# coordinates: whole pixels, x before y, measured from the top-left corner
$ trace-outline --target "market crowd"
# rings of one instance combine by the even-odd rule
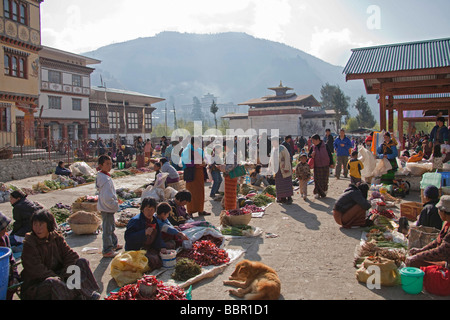
[[[429,135],[417,134],[406,141],[406,149],[388,131],[379,137],[374,132],[364,138],[349,137],[343,128],[336,135],[327,129],[323,135],[316,134],[308,138],[287,136],[282,139],[258,136],[256,150],[264,149],[263,155],[269,160],[264,164],[259,153],[257,163],[240,163],[238,159],[246,159],[255,151],[248,139],[244,139],[244,149],[239,148],[239,137],[235,137],[234,141],[210,141],[205,144],[201,138],[192,137],[184,148],[180,148],[181,141],[170,141],[163,136],[158,145],[153,146],[150,140],[136,139],[133,151],[115,147],[113,141],[109,142],[109,152],[102,141],[97,141],[98,161],[96,184],[98,191],[98,209],[102,217],[102,253],[104,258],[114,258],[122,248],[129,250],[145,249],[151,270],[162,266],[159,253],[180,246],[183,241],[188,239],[183,232],[183,226],[194,221],[195,215],[206,216],[212,214],[205,211],[205,185],[208,180],[212,182],[209,195],[211,199],[222,199],[225,211],[238,209],[237,187],[247,174],[252,186],[261,190],[271,185],[275,186],[277,203],[288,205],[293,203],[294,188],[298,187],[302,201],[308,201],[308,186],[313,184],[313,196],[318,199],[327,197],[330,177],[349,180],[348,187],[337,200],[332,211],[336,223],[344,228],[368,226],[367,212],[372,206],[368,198],[372,177],[363,177],[361,173],[365,166],[360,157],[361,147],[368,151],[373,157],[390,163],[391,169],[380,178],[383,183],[393,183],[399,164],[416,159],[433,161],[433,168],[440,169],[447,161],[448,128],[444,124],[443,118],[439,117],[433,130]],[[78,255],[66,242],[64,238],[57,230],[55,219],[51,213],[19,191],[11,193],[10,201],[13,209],[13,220],[0,213],[0,246],[13,247],[21,251],[22,271],[19,275],[11,254],[10,288],[21,283],[20,298],[25,299],[99,299],[98,286],[89,267],[89,262]],[[187,186],[178,192],[172,201],[158,203],[154,198],[146,198],[142,200],[139,213],[130,220],[126,229],[123,245],[115,234],[114,214],[119,210],[117,194],[110,171],[120,163],[130,164],[135,154],[137,167],[152,165],[157,174],[167,173],[167,184],[172,185],[184,180]],[[448,264],[450,257],[450,196],[440,196],[437,188],[429,187],[424,192],[426,202],[418,224],[433,226],[441,230],[438,238],[424,248],[411,250],[407,264],[418,267],[433,264]],[[80,289],[70,291],[65,284],[69,276],[67,268],[74,265],[81,269],[82,285]],[[71,176],[60,162],[57,174]],[[8,299],[16,291],[12,288],[8,293]],[[156,153],[159,159],[152,162]]]

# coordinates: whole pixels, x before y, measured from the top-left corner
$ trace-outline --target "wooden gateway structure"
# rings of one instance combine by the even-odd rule
[[[440,111],[445,116],[450,115],[450,38],[441,39],[354,49],[350,58],[343,72],[346,76],[346,80],[363,80],[368,94],[377,94],[379,98],[380,116],[380,129],[394,132],[394,112],[397,112],[399,138],[403,144],[404,122],[435,121],[435,117]],[[404,118],[408,111],[417,111],[421,111],[421,116],[416,116],[412,118]],[[424,117],[428,114],[432,117]]]

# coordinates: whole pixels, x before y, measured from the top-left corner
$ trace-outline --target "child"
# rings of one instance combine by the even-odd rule
[[[440,146],[439,144],[434,146],[433,153],[430,159],[430,162],[431,160],[433,166],[433,170],[443,169],[444,159],[445,159],[445,155],[442,154],[441,149],[441,144]]]
[[[168,219],[172,209],[168,203],[164,202],[158,205],[156,212],[153,216],[152,224],[156,224],[157,235],[155,240],[153,243],[153,247],[158,250],[164,253],[165,249],[176,249],[176,240],[190,240],[186,235],[179,231],[179,229],[173,226]]]
[[[433,227],[438,230],[442,229],[443,222],[436,207],[440,197],[439,193],[439,189],[435,186],[427,186],[424,191],[423,208],[416,224],[418,226]]]
[[[351,184],[356,185],[360,184],[362,181],[361,176],[361,172],[364,168],[364,167],[363,163],[359,160],[358,159],[358,151],[353,151],[351,155],[351,159],[349,161],[347,165],[349,172],[351,180]]]
[[[171,205],[172,209],[168,219],[172,225],[177,226],[185,223],[193,217],[187,212],[186,207],[187,203],[191,202],[192,198],[191,192],[187,190],[183,190],[178,192],[173,200],[169,200],[168,203]]]
[[[307,157],[306,153],[302,153],[300,156],[300,161],[297,165],[295,170],[296,174],[297,179],[298,177],[299,183],[301,196],[306,202],[307,198],[307,191],[308,183],[311,177],[311,170],[309,165],[307,162],[308,157]]]
[[[114,232],[115,230],[115,220],[114,215],[119,209],[118,199],[113,181],[109,173],[112,168],[112,161],[110,157],[106,155],[101,155],[98,160],[98,167],[100,170],[97,175],[96,182],[96,187],[98,191],[98,200],[97,207],[99,212],[100,210],[102,217],[102,225],[103,233],[102,237],[103,241],[103,257],[108,258],[114,258],[117,254],[116,250],[120,250],[122,246],[118,244],[118,239]]]

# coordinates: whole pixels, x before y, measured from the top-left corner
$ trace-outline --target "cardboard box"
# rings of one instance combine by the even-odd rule
[[[418,217],[420,214],[423,208],[423,204],[418,202],[405,202],[400,205],[400,209],[401,217],[405,217],[410,221],[414,222],[417,221]]]

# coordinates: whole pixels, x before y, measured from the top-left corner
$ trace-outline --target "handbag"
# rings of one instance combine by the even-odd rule
[[[440,231],[432,227],[420,226],[412,226],[409,233],[408,240],[408,250],[415,248],[422,248],[424,247],[438,238]]]
[[[450,296],[450,274],[448,269],[440,266],[428,266],[426,267],[421,267],[420,269],[425,272],[423,283],[424,289],[428,292],[435,295],[442,296]]]
[[[314,158],[310,158],[308,162],[309,167],[312,169],[314,169],[315,163]]]
[[[238,178],[242,176],[245,176],[247,172],[246,171],[245,167],[241,165],[236,166],[234,169],[229,172],[229,175],[231,179]]]
[[[191,166],[193,167],[188,167],[184,168],[183,176],[183,180],[187,182],[191,182],[194,181],[195,171],[195,166]]]

